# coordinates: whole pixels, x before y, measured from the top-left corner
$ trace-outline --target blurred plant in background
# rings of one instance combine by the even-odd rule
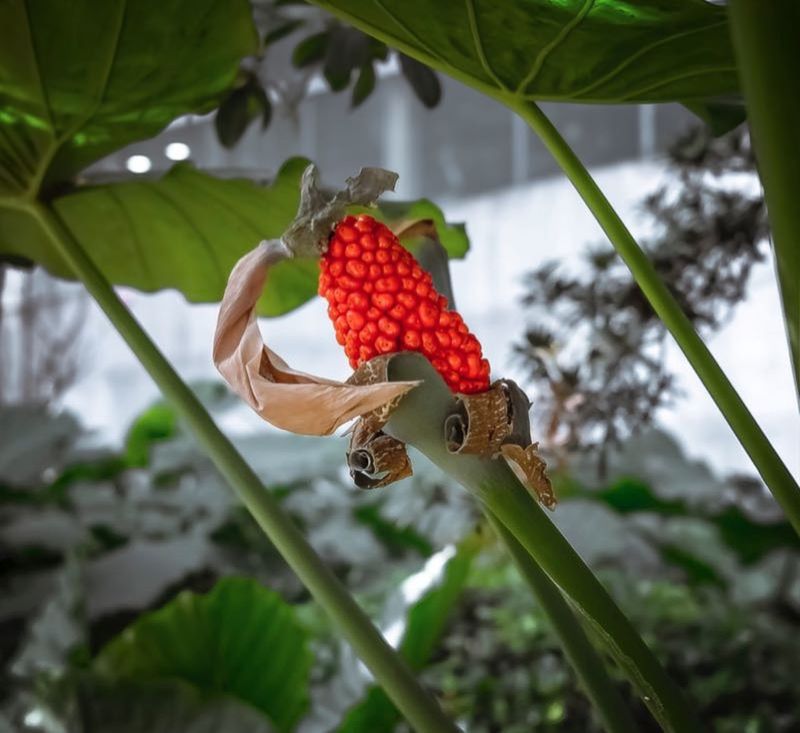
[[[281,720],[299,721],[302,732],[404,730],[395,712],[289,570],[164,403],[154,404],[133,423],[122,451],[95,449],[75,418],[19,405],[0,414],[0,496],[2,613],[3,709],[14,730],[89,731],[100,721],[114,721],[114,730],[262,731]],[[568,471],[557,476],[562,503],[554,520],[599,573],[675,677],[695,698],[710,731],[790,731],[796,729],[800,650],[800,545],[772,503],[743,479],[718,480],[704,465],[688,461],[671,438],[652,430],[627,441],[609,459],[607,480],[598,483],[591,456],[575,454]],[[548,623],[505,553],[479,518],[468,496],[419,459],[417,475],[385,491],[355,492],[342,468],[337,442],[261,433],[242,437],[236,443],[334,569],[378,619],[464,727],[468,731],[601,730]],[[241,600],[221,579],[234,575],[255,578],[247,610],[227,614],[241,620],[249,613],[276,613],[314,658],[313,672],[293,655],[282,657],[271,640],[262,654],[253,638],[247,646],[262,679],[277,667],[275,694],[293,703],[275,709],[230,678],[210,697],[201,664],[147,670],[152,681],[139,683],[108,673],[137,659],[149,666],[155,657],[135,651],[153,634],[162,634],[160,664],[175,665],[181,654],[214,655],[208,637],[196,635],[180,614],[186,603],[209,605],[204,596],[172,602],[182,590]],[[219,418],[236,404],[218,384],[197,384],[194,389]],[[657,728],[620,678],[619,683],[643,731]],[[241,621],[232,636],[249,632]],[[280,688],[281,674],[292,682]]]
[[[537,390],[539,410],[544,410],[548,441],[569,450],[595,450],[602,473],[608,452],[653,423],[657,412],[681,391],[665,365],[664,350],[668,332],[613,249],[603,243],[590,249],[585,256],[585,273],[565,273],[558,262],[546,262],[527,276],[527,293],[523,301],[529,312],[529,323],[523,340],[514,349]],[[642,204],[655,232],[642,242],[655,268],[695,327],[707,335],[722,326],[733,308],[744,298],[752,266],[763,260],[767,250],[768,224],[747,127],[741,126],[724,137],[714,139],[705,127],[696,127],[675,143],[669,156],[669,171],[675,180],[646,197]]]
[[[86,293],[70,285],[53,280],[40,270],[30,269],[18,271],[16,292],[9,295],[5,263],[0,258],[0,403],[36,403],[45,404],[55,402],[78,378],[81,370],[82,350],[81,334],[90,302]]]
[[[262,130],[269,128],[273,113],[273,101],[277,103],[292,117],[297,117],[299,104],[309,94],[312,82],[321,76],[330,90],[336,93],[351,89],[351,107],[356,108],[368,99],[375,88],[378,77],[376,66],[396,59],[401,73],[422,104],[429,108],[436,107],[441,99],[441,87],[437,74],[428,67],[354,28],[339,21],[329,14],[305,3],[282,0],[254,0],[252,4],[260,39],[259,54],[243,61],[238,82],[219,106],[215,116],[215,126],[220,143],[227,148],[235,146],[253,122],[259,119]],[[290,36],[297,38],[291,54],[292,65],[302,73],[292,78],[270,76],[269,53],[272,45]]]

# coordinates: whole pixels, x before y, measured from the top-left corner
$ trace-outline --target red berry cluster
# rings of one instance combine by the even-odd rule
[[[447,299],[435,290],[430,276],[385,225],[366,215],[347,216],[335,227],[327,251],[321,258],[319,292],[329,303],[328,313],[335,327],[337,341],[343,346],[353,368],[378,355],[407,350],[420,352],[428,358],[453,391],[466,394],[486,391],[489,387],[489,364],[482,356],[480,343],[470,332],[458,313],[448,309]]]

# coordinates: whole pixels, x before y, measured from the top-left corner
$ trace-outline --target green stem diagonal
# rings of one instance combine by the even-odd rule
[[[783,509],[796,531],[800,534],[800,488],[733,386],[640,247],[585,167],[551,122],[535,104],[527,102],[513,107],[540,138],[561,167],[628,267],[648,301],[672,335],[701,380],[753,463],[765,483]]]
[[[268,537],[319,604],[325,610],[401,712],[419,733],[455,733],[459,730],[443,713],[437,701],[419,684],[408,666],[389,645],[345,588],[326,566],[233,445],[221,432],[200,402],[171,366],[118,297],[114,290],[55,213],[40,204],[29,210],[58,251],[83,283],[169,401],[192,431],[200,444]]]
[[[474,495],[492,515],[504,525],[524,550],[558,587],[596,632],[663,728],[671,733],[699,733],[702,729],[683,693],[670,678],[632,625],[601,584],[502,459],[490,460],[473,455],[453,454],[447,451],[444,435],[444,422],[456,407],[453,395],[428,360],[420,355],[406,352],[394,356],[388,369],[391,380],[420,380],[423,384],[408,393],[391,417],[385,431],[417,449]]]
[[[592,645],[585,632],[558,588],[516,539],[511,531],[487,509],[487,518],[514,561],[520,573],[531,589],[532,593],[557,635],[566,656],[579,678],[581,684],[603,723],[606,733],[636,733],[637,727],[607,672],[605,662]]]
[[[772,243],[775,256],[798,398],[800,399],[800,208],[797,204],[797,194],[800,187],[800,155],[797,150],[797,138],[800,127],[800,95],[798,91],[798,75],[800,71],[800,4],[795,0],[733,0],[728,4],[731,30],[761,179],[763,184],[772,233]]]

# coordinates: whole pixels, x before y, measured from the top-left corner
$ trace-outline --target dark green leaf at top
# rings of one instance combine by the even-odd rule
[[[725,8],[700,0],[513,0],[500,3],[489,0],[385,0],[367,3],[357,0],[311,0],[365,32],[429,66],[515,106],[530,100],[548,100],[604,103],[686,101],[738,93],[738,82]]]
[[[69,178],[96,160],[136,140],[150,138],[178,116],[189,113],[205,113],[214,108],[234,80],[241,58],[255,52],[258,41],[247,0],[219,3],[214,0],[126,0],[51,2],[36,0],[5,0],[0,6],[0,196],[18,196]]]
[[[260,111],[261,129],[264,130],[268,127],[272,119],[273,108],[268,94],[264,88],[259,86],[252,91],[252,98],[257,105]]]
[[[323,73],[331,89],[336,92],[341,91],[349,85],[353,71],[370,61],[371,43],[370,38],[359,31],[349,27],[339,26],[331,32],[331,41],[329,45],[323,69]]]

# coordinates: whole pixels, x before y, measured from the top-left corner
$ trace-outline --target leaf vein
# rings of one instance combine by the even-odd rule
[[[131,234],[133,241],[133,247],[141,268],[147,280],[153,283],[153,287],[157,287],[157,280],[148,260],[145,255],[145,248],[143,247],[136,228],[134,218],[128,210],[124,202],[123,198],[118,195],[113,185],[101,188],[111,199],[116,206],[118,207],[127,223],[127,229]]]
[[[503,91],[509,91],[509,89],[496,73],[492,67],[485,53],[478,25],[475,7],[474,0],[465,0],[466,7],[470,30],[474,46],[479,59],[484,70],[493,82]]]
[[[594,4],[595,0],[585,0],[584,4],[580,11],[567,23],[562,28],[556,36],[540,50],[530,70],[517,87],[516,92],[518,95],[524,93],[537,77],[548,57],[564,40],[587,16]]]
[[[631,55],[607,74],[599,78],[582,88],[572,92],[570,96],[576,99],[589,92],[606,83],[617,76],[626,68],[636,60],[659,46],[670,43],[678,39],[687,37],[697,33],[702,33],[727,25],[727,20],[722,20],[712,24],[698,28],[691,28],[682,32],[673,34],[665,38],[660,39],[644,46]]]
[[[50,125],[51,136],[55,138],[55,130],[48,96],[42,78],[41,70],[32,30],[29,7],[27,3],[23,3],[25,9],[26,19],[26,27],[30,49],[32,54],[34,71],[35,70],[39,93],[44,110]]]
[[[231,206],[230,202],[225,197],[214,190],[214,186],[209,186],[204,184],[212,181],[216,183],[223,179],[192,177],[187,176],[183,182],[189,187],[193,187],[202,195],[213,200],[229,212],[233,212],[236,217],[254,231],[259,240],[264,238],[263,230],[260,224],[252,220],[234,207]]]
[[[679,81],[693,77],[724,72],[736,72],[736,66],[722,66],[720,67],[711,67],[704,69],[698,69],[666,79],[661,79],[656,83],[636,89],[624,95],[620,100],[622,102],[638,97],[643,94]]]
[[[404,22],[380,0],[372,0],[389,18],[393,22],[405,33],[411,38],[427,53],[436,61],[446,66],[449,64],[435,51],[412,29]]]
[[[228,277],[219,260],[213,244],[201,229],[179,203],[177,202],[157,183],[145,184],[147,190],[154,194],[168,204],[188,225],[194,232],[208,254],[208,258],[217,274],[221,286],[224,290]]]

